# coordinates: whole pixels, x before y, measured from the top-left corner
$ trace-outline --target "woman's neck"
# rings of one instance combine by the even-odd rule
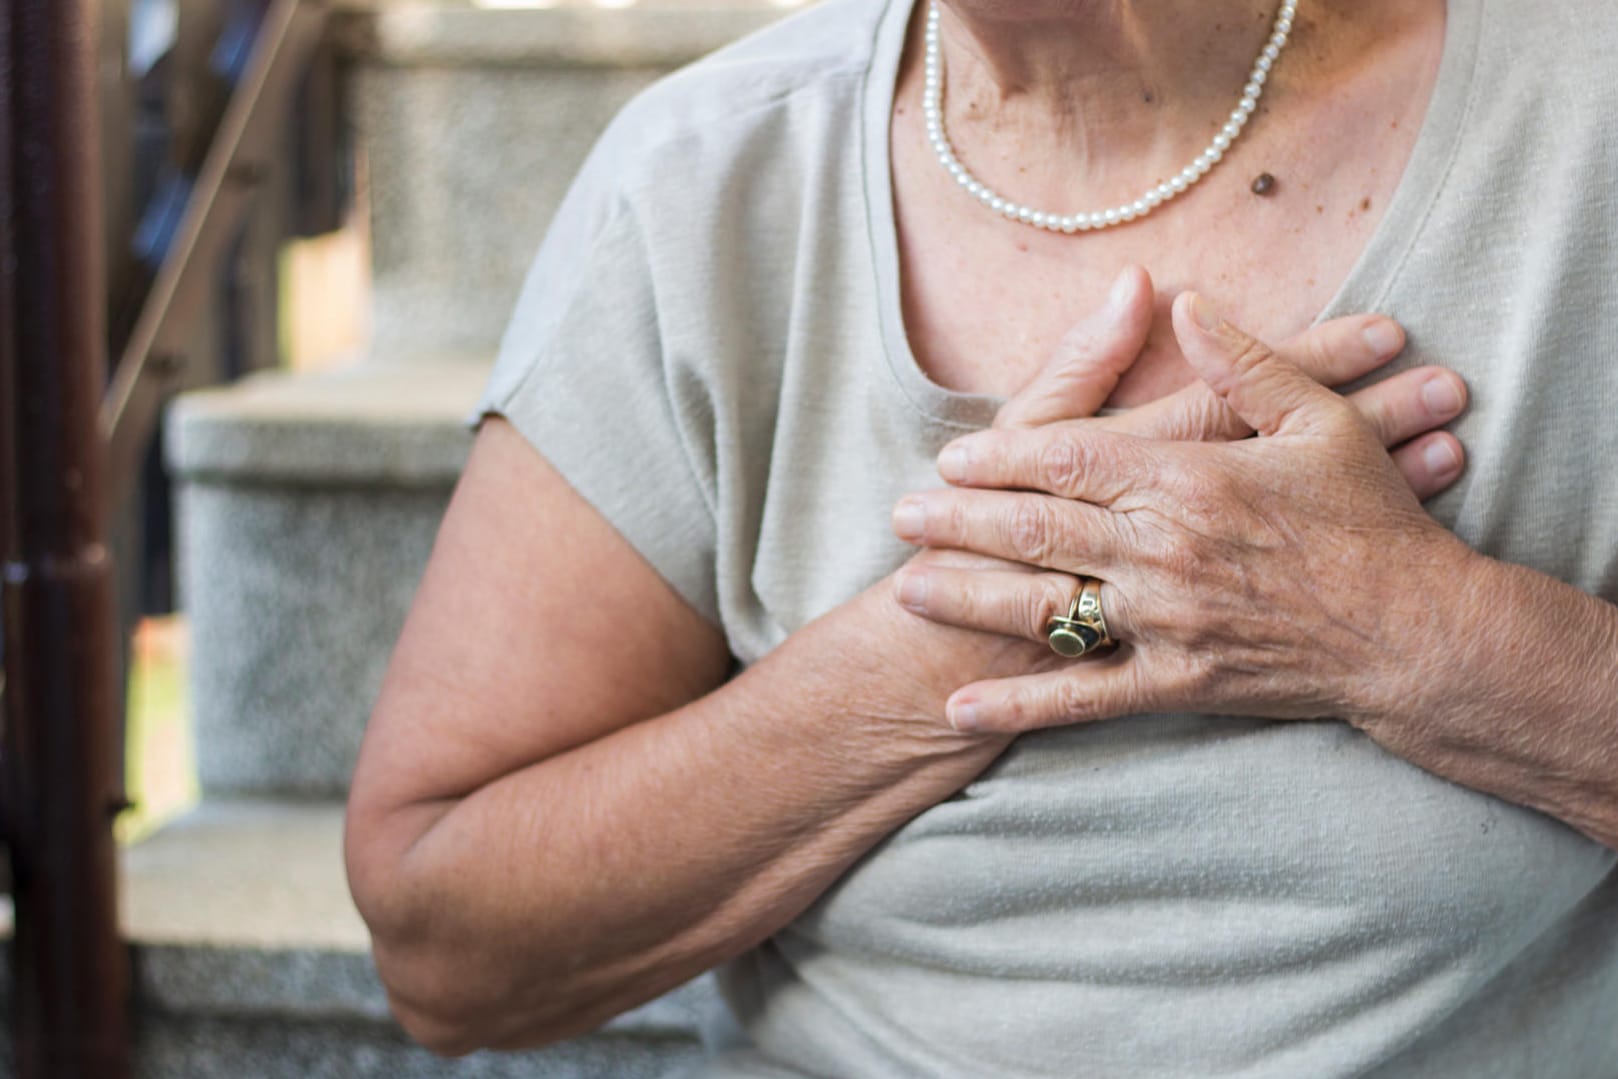
[[[1127,161],[1129,184],[1143,187],[1145,178],[1176,173],[1202,148],[1236,105],[1251,65],[1272,29],[1278,0],[942,0],[941,42],[944,64],[946,126],[962,160],[1005,178],[1013,167],[1034,188],[1057,182],[1066,191],[1078,180],[1105,189],[1126,178],[1108,174]],[[1300,4],[1298,35],[1307,38],[1323,2]],[[1283,78],[1294,57],[1287,54],[1277,68]]]

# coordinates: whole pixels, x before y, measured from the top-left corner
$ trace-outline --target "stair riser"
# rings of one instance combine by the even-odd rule
[[[419,355],[489,351],[497,344],[546,225],[599,132],[623,104],[662,72],[585,68],[556,70],[399,68],[361,68],[352,80],[355,124],[369,165],[372,219],[374,355],[403,361]]]
[[[338,798],[346,792],[367,718],[448,500],[450,488],[373,488],[195,483],[185,484],[180,495],[182,587],[192,633],[191,687],[199,779],[206,796],[273,793]]]

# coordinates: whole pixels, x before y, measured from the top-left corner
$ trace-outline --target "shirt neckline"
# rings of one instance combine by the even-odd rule
[[[869,243],[872,255],[882,347],[890,371],[909,403],[926,417],[946,426],[973,429],[989,425],[1004,398],[950,390],[932,381],[917,363],[904,326],[896,226],[892,198],[891,117],[899,67],[915,0],[887,0],[876,25],[870,63],[861,89],[861,168]],[[1487,0],[1449,0],[1439,69],[1415,144],[1385,214],[1336,292],[1316,318],[1316,323],[1350,313],[1377,311],[1385,301],[1448,178],[1471,107],[1480,33]]]

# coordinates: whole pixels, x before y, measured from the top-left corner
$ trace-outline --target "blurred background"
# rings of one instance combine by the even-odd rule
[[[94,127],[103,265],[106,371],[97,427],[106,469],[96,500],[114,558],[115,757],[127,798],[116,820],[117,933],[128,956],[124,1002],[131,1075],[156,1076],[661,1076],[687,1057],[713,990],[700,980],[586,1038],[541,1052],[440,1061],[411,1046],[391,1021],[342,877],[341,808],[364,722],[470,438],[465,426],[521,282],[551,214],[600,129],[628,98],[662,74],[781,16],[793,0],[89,0],[94,16],[94,110],[58,122]],[[70,1074],[19,1061],[31,994],[53,977],[52,956],[35,957],[1,977],[0,1075]],[[22,713],[17,673],[53,644],[12,631],[1,695],[12,734],[39,719]],[[28,49],[26,9],[50,10],[36,0],[7,0],[8,50]],[[24,477],[54,458],[23,440],[11,465]],[[9,838],[21,850],[25,813],[12,808]],[[27,185],[29,164],[13,150],[14,181]],[[7,108],[31,107],[14,87]]]

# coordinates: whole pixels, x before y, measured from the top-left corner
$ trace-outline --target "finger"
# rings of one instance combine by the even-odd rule
[[[1384,447],[1396,446],[1451,421],[1464,410],[1466,399],[1466,388],[1459,376],[1443,368],[1427,367],[1399,373],[1349,396],[1348,400],[1376,433]]]
[[[1007,679],[974,683],[957,690],[946,703],[946,717],[953,727],[960,731],[1017,733],[1053,726],[1096,721],[1126,715],[1164,710],[1161,703],[1186,696],[1191,681],[1174,671],[1160,672],[1149,669],[1139,650],[1126,647],[1113,652],[1086,657],[1055,669]]]
[[[1432,432],[1395,449],[1390,456],[1419,500],[1426,500],[1445,490],[1459,478],[1465,468],[1465,452],[1459,440],[1447,432]]]
[[[944,568],[906,568],[898,574],[896,584],[898,601],[906,609],[933,622],[1041,642],[1047,641],[1051,619],[1068,614],[1082,583],[1071,574],[1027,571],[966,571]],[[1109,616],[1107,627],[1116,640],[1119,631]]]
[[[1228,441],[1246,437],[1253,432],[1230,407],[1204,383],[1196,382],[1173,393],[1117,414],[1097,418],[1089,422],[1099,429],[1142,438],[1169,441]]]
[[[1027,431],[980,431],[952,441],[939,455],[937,466],[941,476],[953,485],[1039,491],[1101,505],[1110,504],[1159,474],[1159,453],[1148,440],[1122,435],[1095,426],[1055,425]]]
[[[1405,333],[1398,323],[1382,315],[1352,315],[1314,325],[1276,346],[1276,353],[1295,365],[1314,381],[1324,386],[1335,387],[1362,377],[1383,366],[1402,352],[1405,345]]]
[[[1345,415],[1341,399],[1266,346],[1221,318],[1209,302],[1195,293],[1182,293],[1174,303],[1173,322],[1182,350],[1193,369],[1248,425],[1261,434],[1273,435],[1286,430],[1311,427]]]
[[[1334,386],[1358,379],[1391,361],[1404,347],[1405,337],[1398,324],[1382,316],[1359,315],[1330,320],[1291,338],[1275,351],[1321,385]],[[1148,438],[1178,441],[1225,441],[1248,437],[1254,430],[1205,383],[1197,382],[1165,397],[1123,413],[1095,421],[1112,430]],[[1420,432],[1412,431],[1405,438]]]
[[[918,546],[954,548],[1071,574],[1109,577],[1121,545],[1114,516],[1108,511],[1086,503],[1038,493],[963,489],[934,491],[908,496],[895,507],[891,527],[900,539]]]
[[[1152,284],[1144,268],[1129,265],[1116,278],[1106,303],[1083,319],[1061,339],[1049,361],[1031,383],[1002,406],[994,422],[995,427],[1029,428],[1060,420],[1091,416],[1102,407],[1125,372],[1142,352],[1152,322]]]

